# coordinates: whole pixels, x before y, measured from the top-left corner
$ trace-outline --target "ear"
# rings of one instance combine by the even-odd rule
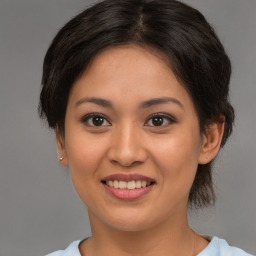
[[[224,116],[222,116],[219,121],[214,122],[207,126],[206,129],[205,133],[203,135],[201,150],[198,163],[201,164],[206,164],[208,163],[216,157],[219,151],[221,145],[222,137],[223,137],[225,120]]]
[[[68,166],[68,161],[66,152],[65,145],[64,135],[60,133],[59,129],[57,126],[55,129],[56,141],[58,153],[58,161],[64,166]]]

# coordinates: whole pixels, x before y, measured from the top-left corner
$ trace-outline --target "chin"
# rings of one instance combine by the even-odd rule
[[[140,215],[138,214],[132,215],[119,214],[114,216],[114,215],[106,221],[106,224],[110,227],[118,231],[131,232],[137,232],[146,230],[151,228],[158,224],[160,221],[159,219],[149,218],[150,215],[144,216],[146,215]],[[153,217],[152,214],[151,217]]]
[[[116,231],[131,232],[138,232],[146,230],[150,228],[152,226],[144,222],[145,223],[131,222],[125,222],[121,223],[112,223],[110,224],[111,228],[115,229]]]

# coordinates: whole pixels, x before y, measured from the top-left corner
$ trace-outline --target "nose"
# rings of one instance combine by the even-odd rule
[[[143,138],[135,128],[131,126],[125,126],[113,132],[111,139],[110,147],[108,151],[108,159],[114,164],[124,167],[130,167],[135,166],[141,164],[145,162],[147,158],[147,154],[146,150],[144,146]]]

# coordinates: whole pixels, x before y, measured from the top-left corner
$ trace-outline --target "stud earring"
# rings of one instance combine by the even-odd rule
[[[59,160],[61,161],[65,158],[62,157],[60,157]]]

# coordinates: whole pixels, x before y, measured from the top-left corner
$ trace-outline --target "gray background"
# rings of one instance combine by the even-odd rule
[[[67,170],[58,165],[54,136],[38,118],[37,111],[43,57],[51,40],[59,28],[73,16],[93,1],[82,0],[0,0],[0,146],[0,256],[28,256],[43,255],[54,250],[64,248],[73,240],[82,238],[90,234],[89,224],[86,214],[86,210],[74,191]],[[255,219],[256,211],[256,174],[255,170],[256,146],[255,130],[256,124],[256,75],[256,0],[185,0],[190,4],[201,10],[217,31],[231,58],[233,65],[233,74],[231,84],[231,98],[236,111],[236,126],[232,138],[222,152],[215,169],[215,181],[218,200],[214,208],[194,212],[189,215],[191,225],[199,232],[206,234],[213,234],[227,239],[229,243],[252,253],[256,253],[256,223]]]

